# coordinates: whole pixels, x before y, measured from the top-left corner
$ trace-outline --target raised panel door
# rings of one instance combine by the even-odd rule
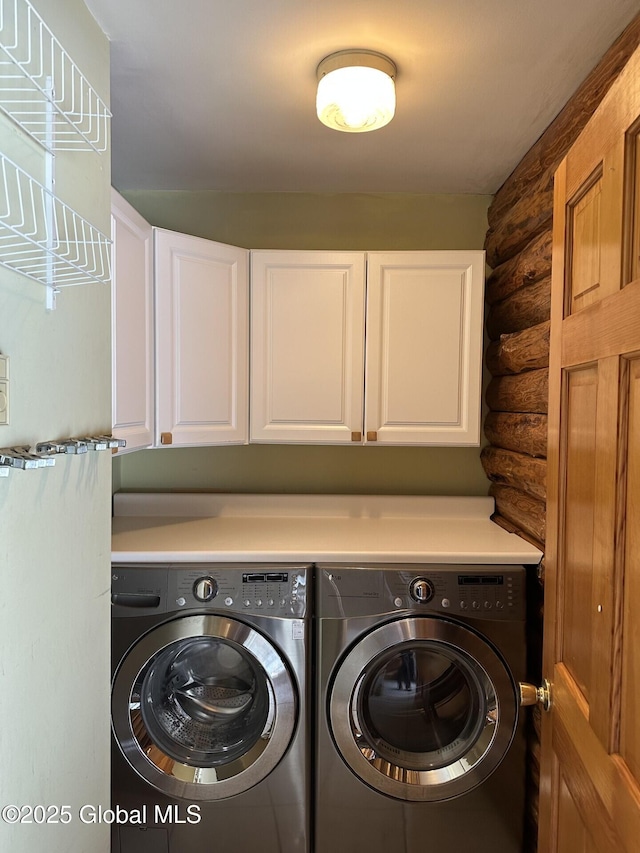
[[[253,251],[252,256],[251,291],[251,442],[278,443],[352,444],[362,441],[365,271],[365,256],[361,253]]]
[[[366,441],[379,444],[478,445],[480,438],[484,272],[484,252],[479,251],[372,253],[368,254],[365,431]]]
[[[555,180],[550,369],[547,538],[545,581],[544,673],[552,685],[551,713],[543,718],[539,853],[633,853],[640,837],[640,623],[639,546],[640,512],[640,281],[638,274],[638,130],[640,126],[640,51],[636,51],[557,171]]]
[[[153,270],[152,227],[116,191],[112,190],[111,203],[112,241],[112,430],[115,437],[126,441],[124,452],[151,446],[153,442],[154,418],[153,319]]]
[[[156,291],[156,383],[157,407],[156,443],[163,446],[186,446],[246,443],[248,428],[248,250],[155,228]]]

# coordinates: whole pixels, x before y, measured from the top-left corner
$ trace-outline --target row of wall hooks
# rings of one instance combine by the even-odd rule
[[[81,455],[91,451],[100,451],[118,449],[126,446],[126,441],[105,435],[100,435],[80,438],[71,438],[63,440],[39,442],[34,447],[24,446],[9,447],[0,449],[0,476],[7,476],[8,469],[21,470],[29,470],[54,466],[56,455]]]

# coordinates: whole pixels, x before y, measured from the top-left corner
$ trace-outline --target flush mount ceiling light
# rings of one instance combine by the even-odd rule
[[[330,128],[347,132],[364,132],[381,128],[390,122],[395,113],[395,89],[394,80],[397,72],[395,64],[383,54],[364,50],[343,50],[328,56],[319,63],[317,70],[318,85],[316,103],[317,114],[320,121]]]

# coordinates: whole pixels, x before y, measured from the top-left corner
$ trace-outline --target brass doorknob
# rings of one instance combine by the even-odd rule
[[[537,687],[534,684],[519,682],[520,700],[520,706],[529,706],[538,704],[542,705],[544,711],[549,711],[551,707],[551,685],[548,679],[544,679],[542,686]]]

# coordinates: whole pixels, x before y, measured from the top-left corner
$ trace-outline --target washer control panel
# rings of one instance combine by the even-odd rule
[[[289,571],[253,571],[242,573],[242,608],[254,612],[264,612],[272,614],[278,614],[292,612],[305,602],[306,589],[300,584],[299,579],[292,579]]]
[[[408,591],[411,599],[420,604],[427,604],[433,601],[433,606],[444,611],[482,615],[496,614],[496,618],[500,618],[502,611],[518,613],[524,597],[517,572],[478,571],[470,572],[462,568],[462,573],[459,569],[452,572],[435,571],[428,577],[415,578],[409,582]],[[401,600],[400,606],[406,606],[402,595],[395,595],[394,602],[398,608],[397,599]],[[387,579],[392,588],[396,588],[396,580],[392,577]]]
[[[429,565],[371,565],[347,566],[336,564],[321,564],[317,567],[318,589],[317,607],[320,616],[340,616],[340,611],[348,606],[349,615],[356,616],[407,610],[417,613],[436,613],[502,621],[523,620],[525,616],[525,570],[524,566],[460,565],[437,564]]]
[[[112,603],[114,616],[132,616],[184,610],[191,610],[259,614],[271,616],[303,618],[307,611],[307,586],[311,576],[310,566],[290,565],[283,566],[237,564],[170,564],[164,565],[112,565]]]

